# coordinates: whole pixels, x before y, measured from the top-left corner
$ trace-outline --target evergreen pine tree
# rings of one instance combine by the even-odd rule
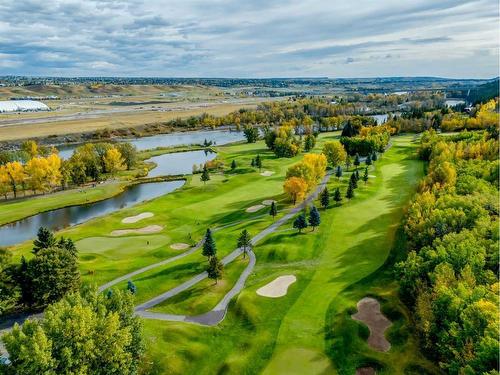
[[[347,155],[345,163],[346,167],[346,169],[349,169],[351,165],[351,157],[348,155]]]
[[[243,252],[244,258],[248,251],[252,249],[252,244],[250,235],[246,229],[244,229],[241,233],[238,239],[237,246],[238,248],[242,248]]]
[[[234,170],[236,169],[237,165],[235,160],[233,159],[231,163],[231,170],[235,171]]]
[[[340,190],[341,189],[337,187],[334,193],[334,198],[333,198],[337,203],[338,206],[342,200],[342,196]]]
[[[352,173],[350,178],[349,185],[350,186],[354,189],[357,188],[357,183],[356,174],[354,173]]]
[[[369,178],[368,173],[368,167],[366,167],[364,172],[363,179],[363,180],[365,183],[366,184]]]
[[[202,255],[203,255],[209,258],[215,256],[216,252],[216,245],[214,240],[212,236],[212,233],[210,229],[207,229],[205,236],[205,239],[203,244],[203,248]]]
[[[260,156],[261,155],[257,155],[256,159],[255,160],[255,166],[259,168],[259,172],[261,170],[262,166],[262,160]]]
[[[251,163],[251,167],[255,167],[255,159],[252,158]]]
[[[203,168],[203,170],[200,178],[206,185],[206,182],[210,180],[210,175],[206,163]]]
[[[349,200],[353,198],[354,196],[354,189],[352,184],[350,183],[346,192],[346,198],[350,199]]]
[[[365,162],[365,164],[368,166],[372,164],[371,156],[370,154],[366,157]]]
[[[355,174],[356,182],[360,180],[359,170],[357,168],[354,173]]]
[[[273,218],[274,219],[277,214],[277,206],[274,200],[271,204],[270,208],[270,212],[269,213]]]
[[[307,222],[306,217],[304,213],[302,213],[298,216],[297,216],[293,223],[293,226],[296,230],[297,228],[300,234],[303,228],[304,230],[307,226]]]
[[[33,243],[34,245],[32,253],[37,254],[40,250],[45,249],[56,246],[56,240],[52,232],[48,229],[44,227],[40,227],[37,234],[37,239],[35,239]]]
[[[215,280],[215,284],[217,284],[219,279],[221,278],[223,271],[223,265],[218,259],[215,255],[209,259],[209,262],[207,270],[208,276],[211,279]]]
[[[375,150],[372,154],[372,158],[371,156],[372,161],[377,161],[378,157],[376,152]]]
[[[320,202],[322,207],[326,209],[329,205],[329,192],[327,187],[325,187],[322,191],[320,195]]]
[[[313,232],[315,229],[315,227],[319,226],[321,221],[319,212],[315,206],[312,206],[312,207],[309,214],[309,225],[313,227]]]
[[[335,174],[335,176],[339,179],[341,178],[343,173],[342,170],[341,166],[337,166]]]
[[[136,294],[137,290],[137,288],[135,284],[130,280],[128,280],[127,285],[127,290],[133,294]]]
[[[358,154],[356,154],[355,157],[354,162],[354,166],[358,167],[360,164],[360,159]]]

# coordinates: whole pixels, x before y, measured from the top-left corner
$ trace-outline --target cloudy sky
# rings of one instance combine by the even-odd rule
[[[398,76],[493,77],[498,75],[498,0],[461,1],[457,0],[354,0],[350,1],[332,0],[205,0],[0,0],[0,74],[83,76],[112,75],[123,76],[232,77],[299,77],[310,76],[349,77]]]

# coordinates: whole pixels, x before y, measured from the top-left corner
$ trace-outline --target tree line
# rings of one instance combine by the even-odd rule
[[[137,161],[137,149],[129,143],[89,143],[76,148],[71,157],[67,160],[61,159],[56,148],[49,149],[41,147],[34,141],[25,141],[22,146],[21,150],[16,152],[2,152],[0,156],[0,192],[6,200],[11,194],[16,199],[20,192],[26,193],[31,190],[34,194],[51,192],[57,189],[63,189],[73,186],[78,186],[90,182],[97,182],[109,176],[114,176],[119,171],[133,168]]]
[[[463,133],[445,137],[439,136],[432,130],[423,134],[419,151],[420,157],[429,162],[427,174],[420,185],[418,194],[409,208],[405,221],[405,229],[409,251],[405,260],[397,264],[397,275],[400,282],[400,292],[402,299],[414,311],[413,319],[424,352],[450,374],[497,374],[499,359],[499,328],[498,287],[499,241],[498,232],[499,204],[498,200],[499,176],[498,137],[490,132]]]

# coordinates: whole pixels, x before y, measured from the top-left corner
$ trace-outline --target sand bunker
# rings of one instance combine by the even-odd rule
[[[170,248],[174,249],[175,250],[182,250],[186,249],[190,247],[188,244],[184,243],[175,243],[171,245],[170,244]]]
[[[255,205],[247,208],[245,211],[249,213],[255,212],[265,207],[264,205],[260,204],[259,205]]]
[[[260,288],[256,292],[258,295],[266,297],[275,298],[281,297],[287,294],[288,287],[296,281],[296,277],[293,275],[287,275],[283,276],[280,276],[271,282]]]
[[[150,212],[145,212],[134,216],[127,217],[122,220],[122,223],[127,223],[125,224],[131,223],[135,223],[141,220],[155,216],[154,215],[154,214]]]
[[[132,229],[125,229],[115,230],[111,232],[112,237],[113,236],[119,236],[129,234],[147,234],[161,232],[159,231],[163,230],[163,226],[157,225],[150,225],[142,228]]]
[[[375,368],[369,367],[362,367],[364,368],[360,368],[356,369],[356,375],[375,375],[376,373],[374,369]]]
[[[266,206],[270,206],[273,202],[277,202],[273,200],[265,200],[261,202],[263,203],[262,204]]]
[[[353,319],[362,322],[368,326],[370,333],[368,340],[368,345],[375,350],[385,352],[389,350],[391,346],[384,334],[387,328],[391,326],[392,323],[381,313],[379,302],[373,298],[365,297],[358,302],[357,306],[358,312],[352,315]]]
[[[376,178],[376,175],[368,175],[369,178]]]
[[[259,174],[262,176],[267,177],[268,177],[274,174],[276,172],[270,171],[265,171]]]

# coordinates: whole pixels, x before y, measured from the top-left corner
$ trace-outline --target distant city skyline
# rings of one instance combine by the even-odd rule
[[[389,0],[348,2],[261,0],[242,2],[222,0],[196,1],[89,0],[85,1],[56,0],[52,1],[28,0],[21,2],[8,0],[0,4],[0,75],[57,76],[190,77],[228,77],[251,78],[292,77],[325,77],[334,78],[418,76],[457,78],[493,78],[499,75],[499,49],[498,45],[499,5],[497,0],[457,1],[445,0],[440,2],[424,0],[405,2]]]

